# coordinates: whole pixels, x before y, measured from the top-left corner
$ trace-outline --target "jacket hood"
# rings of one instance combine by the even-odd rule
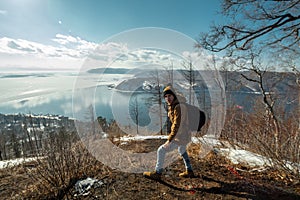
[[[175,100],[179,102],[177,103],[186,103],[187,101],[185,97],[181,94],[177,94],[177,96],[176,97],[178,98]]]

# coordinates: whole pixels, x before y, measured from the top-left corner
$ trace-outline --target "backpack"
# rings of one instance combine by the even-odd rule
[[[204,125],[206,121],[206,117],[204,112],[197,107],[193,105],[187,103],[183,103],[186,105],[188,112],[189,127],[191,131],[200,131],[201,129]]]

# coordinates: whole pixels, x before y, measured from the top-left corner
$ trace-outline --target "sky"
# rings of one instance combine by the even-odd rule
[[[183,34],[192,39],[196,39],[202,32],[208,31],[210,24],[221,19],[217,17],[217,12],[220,8],[220,4],[218,0],[213,0],[208,2],[203,0],[185,0],[185,1],[173,0],[76,0],[0,0],[0,56],[1,62],[0,67],[1,71],[18,70],[78,70],[83,63],[85,57],[89,55],[91,51],[100,46],[107,52],[114,52],[117,47],[111,43],[103,45],[102,43],[119,34],[134,29],[146,27],[155,27],[173,30]]]

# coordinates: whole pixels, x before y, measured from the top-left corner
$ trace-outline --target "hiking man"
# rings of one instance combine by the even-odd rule
[[[166,153],[171,151],[177,148],[179,153],[183,159],[185,165],[186,171],[178,175],[181,177],[194,177],[194,175],[190,161],[189,157],[186,150],[186,145],[190,142],[191,138],[191,132],[189,129],[187,110],[186,106],[183,104],[187,101],[182,95],[176,94],[175,90],[171,86],[167,86],[163,91],[163,95],[165,100],[168,105],[168,116],[171,122],[171,129],[166,142],[158,148],[157,153],[157,160],[156,164],[155,171],[151,172],[144,172],[144,176],[149,178],[156,179],[160,179],[163,169],[164,161]]]

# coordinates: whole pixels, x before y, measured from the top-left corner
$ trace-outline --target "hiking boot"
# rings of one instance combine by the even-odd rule
[[[186,170],[186,171],[179,174],[179,177],[186,178],[194,178],[195,176],[193,172],[194,171],[188,170]]]
[[[161,176],[161,174],[156,172],[157,171],[152,171],[154,172],[144,172],[143,175],[147,178],[153,179],[156,180],[160,180]]]

